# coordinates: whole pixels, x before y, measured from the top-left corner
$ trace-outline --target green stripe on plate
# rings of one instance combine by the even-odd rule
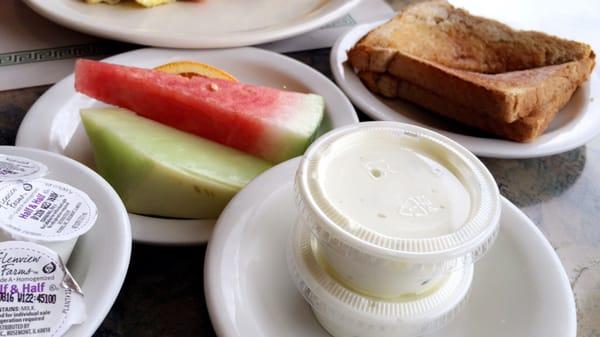
[[[97,56],[102,55],[109,55],[123,52],[128,50],[135,49],[134,45],[115,42],[100,42],[67,46],[14,52],[4,53],[0,53],[0,66],[8,66],[22,64],[59,60],[83,57]]]

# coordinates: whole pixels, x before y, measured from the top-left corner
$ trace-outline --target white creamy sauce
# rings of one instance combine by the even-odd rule
[[[375,135],[369,134],[342,138],[332,145],[319,168],[319,182],[327,200],[333,207],[353,224],[362,226],[383,235],[399,238],[427,238],[445,235],[453,232],[463,225],[469,216],[471,208],[471,199],[469,193],[459,179],[447,168],[396,137],[386,134]]]

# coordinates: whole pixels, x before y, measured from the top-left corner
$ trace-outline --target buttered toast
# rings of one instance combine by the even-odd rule
[[[368,33],[348,53],[350,65],[358,71],[363,82],[373,91],[388,97],[403,98],[458,121],[515,141],[528,141],[541,134],[559,109],[566,104],[576,89],[587,79],[595,64],[595,56],[590,46],[586,44],[562,39],[538,32],[518,31],[496,21],[474,16],[443,1],[429,1],[410,6],[390,21]]]

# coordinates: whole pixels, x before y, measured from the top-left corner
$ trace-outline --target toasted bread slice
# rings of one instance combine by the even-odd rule
[[[400,98],[420,105],[443,116],[500,137],[519,142],[527,142],[540,135],[554,118],[560,107],[567,103],[572,95],[562,95],[554,97],[526,116],[509,123],[502,120],[497,120],[481,113],[478,109],[463,105],[449,100],[410,82],[401,80],[394,76],[387,73],[378,73],[365,71],[358,74],[365,85],[373,92],[389,98]]]
[[[574,89],[587,79],[595,63],[595,56],[589,45],[562,39],[537,32],[515,30],[497,21],[474,16],[443,1],[432,1],[417,4],[409,7],[390,21],[372,31],[359,41],[348,53],[350,64],[359,71],[387,72],[396,76],[401,80],[406,80],[441,97],[451,99],[459,104],[477,109],[495,119],[510,123],[536,112],[550,100],[569,101],[558,97],[562,95],[570,97]]]
[[[440,96],[451,100],[462,105],[472,107],[492,118],[510,123],[527,116],[549,101],[562,96],[570,97],[575,90],[587,79],[595,63],[594,58],[587,58],[577,61],[525,70],[494,74],[485,74],[453,69],[424,60],[411,58],[399,53],[390,63],[388,72],[398,78],[415,84]]]
[[[540,32],[515,30],[497,21],[471,15],[465,10],[455,8],[445,1],[429,1],[419,3],[408,7],[389,22],[373,30],[358,43],[356,48],[367,52],[369,60],[368,64],[372,69],[362,69],[359,65],[364,64],[366,59],[358,60],[357,65],[361,70],[384,71],[386,65],[396,52],[431,61],[450,68],[483,73],[501,73],[564,63],[589,57],[592,49],[589,45],[552,36]]]

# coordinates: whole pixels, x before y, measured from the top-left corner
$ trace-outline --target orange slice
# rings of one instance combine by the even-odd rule
[[[213,66],[204,63],[189,61],[182,61],[165,64],[154,68],[154,69],[159,71],[191,78],[197,76],[202,76],[238,82],[238,81],[234,76],[223,70]]]

